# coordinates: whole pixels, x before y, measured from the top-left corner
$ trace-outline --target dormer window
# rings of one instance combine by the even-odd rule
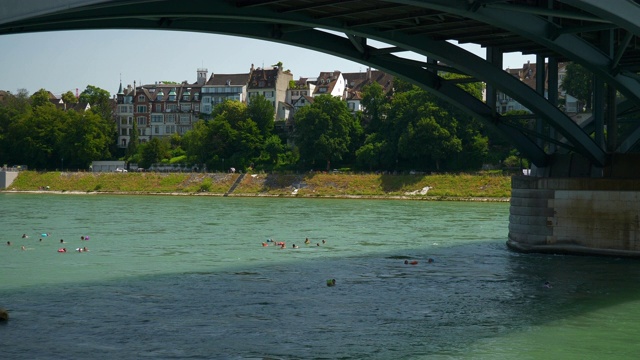
[[[160,92],[158,92],[156,99],[158,101],[162,101],[164,96],[164,94],[161,90]]]
[[[139,95],[138,98],[138,102],[144,102],[145,100],[145,96],[143,95]]]

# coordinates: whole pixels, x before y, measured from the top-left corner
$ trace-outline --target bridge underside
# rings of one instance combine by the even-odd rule
[[[372,66],[409,81],[456,105],[505,136],[534,166],[534,175],[545,178],[638,179],[640,175],[634,166],[640,138],[640,75],[640,7],[636,1],[568,0],[284,0],[187,0],[33,0],[28,3],[18,0],[5,0],[0,6],[0,34],[66,30],[103,29],[142,29],[187,31],[234,35],[282,43],[319,51]],[[560,109],[558,103],[558,62],[577,62],[593,74],[593,116],[579,125]],[[537,55],[536,88],[532,88],[501,69],[503,53],[518,52]],[[497,92],[506,94],[530,110],[533,115],[527,118],[501,115],[496,111]],[[467,93],[458,86],[459,80],[446,80],[438,74],[443,71],[467,75],[464,81],[485,83],[487,88],[486,102]],[[510,241],[527,243],[526,232],[532,229],[512,221]],[[479,44],[487,50],[486,58],[481,58],[451,42]],[[544,241],[558,244],[559,237],[547,234]],[[533,203],[553,204],[553,198],[543,197]],[[629,211],[640,212],[633,204],[625,203]],[[539,226],[554,227],[553,222],[546,221]],[[526,211],[512,205],[512,212]],[[542,218],[518,220],[540,222]],[[626,189],[616,195],[624,198]],[[535,247],[543,240],[537,237]],[[627,229],[632,224],[622,221]]]

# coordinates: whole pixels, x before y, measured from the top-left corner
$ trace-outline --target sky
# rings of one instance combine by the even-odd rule
[[[112,96],[116,94],[121,80],[123,85],[138,83],[149,84],[158,81],[195,82],[197,68],[206,68],[211,73],[225,74],[248,73],[252,63],[256,67],[268,67],[281,61],[284,68],[292,71],[295,80],[301,77],[316,77],[322,71],[361,72],[366,71],[367,66],[322,53],[272,42],[237,37],[187,32],[140,30],[90,30],[86,31],[64,31],[0,36],[0,89],[16,93],[18,89],[25,89],[31,94],[43,88],[57,95],[70,91],[81,92],[90,84],[108,91]],[[536,57],[513,53],[504,55],[504,68],[519,68],[530,59],[534,63]],[[485,50],[476,46],[466,48],[484,58]]]

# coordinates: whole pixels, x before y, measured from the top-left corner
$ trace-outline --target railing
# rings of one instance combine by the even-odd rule
[[[0,171],[26,171],[28,170],[28,166],[26,165],[17,165],[9,166],[5,165],[0,168]]]

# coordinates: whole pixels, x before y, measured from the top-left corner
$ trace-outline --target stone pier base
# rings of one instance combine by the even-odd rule
[[[511,249],[524,252],[537,252],[640,257],[640,180],[601,179],[587,178],[546,178],[522,176],[514,176],[512,180],[512,193],[510,211],[509,234],[507,244]]]

